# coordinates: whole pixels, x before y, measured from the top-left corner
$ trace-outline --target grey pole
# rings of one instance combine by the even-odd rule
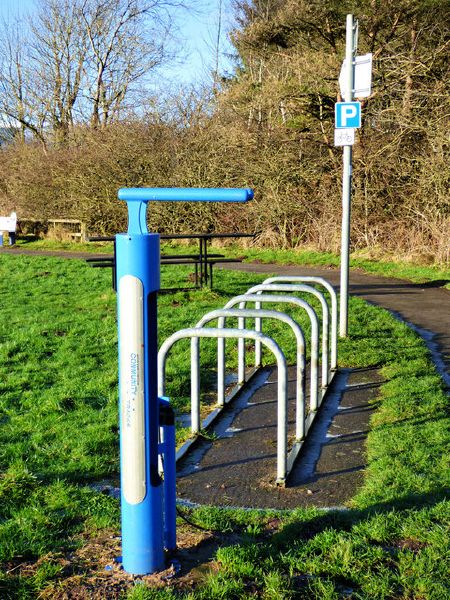
[[[348,301],[349,279],[349,258],[350,236],[351,192],[352,158],[352,145],[343,146],[343,169],[342,192],[342,219],[341,252],[340,293],[340,337],[347,337],[348,333]],[[345,93],[344,101],[349,102],[353,101],[354,76],[354,26],[353,15],[349,14],[346,20],[346,53],[345,58],[346,62]]]

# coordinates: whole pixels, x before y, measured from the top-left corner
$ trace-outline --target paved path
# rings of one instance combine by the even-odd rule
[[[366,463],[365,442],[373,406],[369,403],[377,396],[381,378],[375,369],[342,370],[335,378],[290,474],[286,487],[276,486],[277,410],[276,384],[277,376],[276,369],[265,368],[266,374],[262,373],[257,376],[261,381],[248,392],[245,387],[213,428],[215,441],[203,440],[177,466],[177,494],[180,499],[198,504],[290,509],[300,506],[334,507],[343,505],[353,497],[356,489],[362,485]],[[292,440],[295,433],[295,370],[292,366],[289,370],[288,435]],[[310,402],[307,390],[307,407]]]
[[[361,297],[376,305],[384,307],[416,327],[425,338],[428,343],[434,342],[437,346],[434,358],[446,383],[450,388],[450,291],[442,287],[449,281],[435,281],[430,283],[418,284],[402,280],[386,278],[365,274],[357,270],[352,270],[350,274],[350,294]],[[339,271],[335,269],[286,265],[247,263],[240,263],[232,266],[224,265],[220,268],[278,275],[312,275],[324,277],[335,286],[339,286]]]

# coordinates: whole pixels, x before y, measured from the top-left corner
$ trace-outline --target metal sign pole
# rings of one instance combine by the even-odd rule
[[[167,428],[167,435],[174,433],[172,420],[164,421],[162,406],[167,410],[167,399],[159,399],[157,392],[157,292],[160,286],[160,258],[159,235],[148,232],[146,221],[147,202],[152,201],[184,201],[245,202],[253,197],[253,190],[244,189],[131,188],[119,190],[119,199],[127,201],[129,221],[127,233],[116,235],[116,260],[119,346],[119,405],[122,538],[122,562],[125,571],[141,576],[164,568],[164,534],[169,550],[174,547],[175,483],[175,469],[169,455],[164,473],[164,483],[159,474],[158,465],[159,454],[170,452],[173,442],[167,439],[160,443],[159,436],[160,425]],[[168,492],[173,506],[168,505]]]
[[[352,155],[352,145],[343,145],[343,152],[342,211],[341,259],[340,286],[340,337],[347,337],[348,333],[348,306],[349,272],[350,230],[351,197]],[[346,20],[346,64],[344,98],[345,102],[352,102],[353,98],[354,78],[354,64],[355,45],[354,24],[353,15],[349,14]]]

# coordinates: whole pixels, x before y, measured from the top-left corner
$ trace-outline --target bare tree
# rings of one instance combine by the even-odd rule
[[[87,35],[80,18],[80,12],[76,2],[69,0],[41,0],[40,8],[31,26],[32,35],[31,54],[30,58],[35,68],[40,83],[39,88],[42,101],[47,107],[47,121],[57,141],[64,140],[74,122],[74,110],[84,82],[85,70],[85,64],[88,47]]]
[[[109,121],[118,115],[126,100],[133,95],[134,85],[168,58],[168,44],[171,25],[171,9],[182,4],[171,0],[82,0],[80,9],[83,22],[89,41],[89,52],[86,62],[86,67],[89,84],[89,101],[91,105],[91,124],[95,127],[108,125]]]
[[[25,131],[30,131],[44,143],[43,126],[46,111],[36,92],[36,81],[32,64],[27,60],[30,50],[27,40],[23,33],[22,25],[17,19],[8,23],[4,21],[0,24],[0,111],[2,115],[2,121],[10,127],[18,128],[22,139],[25,139]]]
[[[89,123],[94,127],[103,127],[120,115],[121,111],[137,101],[136,93],[139,84],[144,85],[149,74],[171,56],[170,47],[173,9],[185,7],[181,0],[39,0],[38,12],[25,25],[17,23],[15,29],[4,25],[0,30],[0,112],[43,141],[50,136],[56,141],[64,141],[74,123]]]

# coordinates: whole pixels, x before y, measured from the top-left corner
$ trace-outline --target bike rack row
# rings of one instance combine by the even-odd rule
[[[166,363],[170,349],[181,339],[191,339],[191,425],[192,437],[177,451],[177,460],[184,456],[201,431],[210,425],[248,380],[262,365],[262,345],[275,355],[278,373],[277,394],[277,455],[276,484],[284,485],[320,407],[324,396],[337,368],[337,297],[334,289],[329,282],[320,277],[306,276],[280,276],[267,279],[261,284],[250,288],[245,294],[234,297],[223,308],[207,313],[194,327],[179,330],[164,341],[158,353],[158,397],[165,397]],[[262,319],[276,319],[289,325],[295,335],[297,347],[295,415],[295,442],[288,453],[288,376],[286,359],[282,350],[272,338],[262,332]],[[202,423],[200,416],[200,338],[217,338],[217,406]],[[263,309],[262,304],[285,303],[299,307],[307,313],[311,325],[310,348],[310,397],[309,410],[306,409],[306,340],[300,325],[291,317],[282,311]],[[238,340],[238,383],[233,392],[225,397],[225,342],[230,338]],[[319,320],[314,309],[304,300],[292,295],[292,293],[309,293],[320,301],[322,312],[322,328],[320,337]],[[250,373],[246,373],[246,361],[245,340],[255,341],[255,367]],[[330,294],[330,307],[323,293],[312,285],[320,285]],[[229,318],[237,318],[238,328],[226,327]],[[254,319],[254,329],[246,328],[247,319]],[[217,327],[206,327],[213,321],[217,321]],[[253,309],[246,308],[249,303],[255,304]]]

